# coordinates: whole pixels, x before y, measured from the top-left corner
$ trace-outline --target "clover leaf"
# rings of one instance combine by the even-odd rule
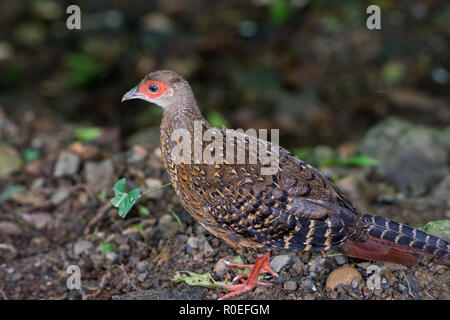
[[[136,202],[137,199],[141,192],[141,189],[139,188],[134,189],[126,193],[125,190],[126,178],[123,178],[117,181],[113,187],[113,190],[115,195],[111,202],[113,206],[119,208],[119,213],[118,211],[120,217],[124,218],[131,209]]]

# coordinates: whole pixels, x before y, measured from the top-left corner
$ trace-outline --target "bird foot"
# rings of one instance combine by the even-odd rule
[[[270,267],[270,252],[267,252],[261,256],[257,257],[255,264],[238,264],[227,262],[225,262],[228,266],[234,268],[243,269],[247,268],[252,270],[250,274],[243,274],[236,276],[233,280],[233,282],[237,281],[241,281],[243,283],[222,287],[226,290],[231,291],[218,299],[220,300],[224,300],[229,298],[252,290],[258,285],[268,286],[271,283],[264,282],[257,279],[260,274],[269,273],[275,277],[279,277]]]

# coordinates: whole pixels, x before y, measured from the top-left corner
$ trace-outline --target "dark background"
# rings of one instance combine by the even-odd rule
[[[371,126],[389,115],[399,115],[404,118],[436,126],[449,124],[448,103],[443,107],[437,103],[423,107],[416,100],[429,98],[449,101],[449,5],[444,1],[342,1],[272,0],[237,1],[76,1],[82,11],[81,30],[67,30],[65,8],[74,1],[26,1],[2,0],[0,6],[0,101],[6,111],[20,117],[25,110],[45,110],[68,121],[99,126],[120,127],[123,138],[145,127],[159,125],[161,111],[142,102],[120,103],[121,96],[147,73],[157,69],[171,69],[184,75],[192,85],[201,108],[207,116],[236,128],[281,128],[281,145],[292,148],[325,144],[334,146],[357,139]],[[366,29],[366,9],[369,4],[378,4],[382,11],[382,30]]]

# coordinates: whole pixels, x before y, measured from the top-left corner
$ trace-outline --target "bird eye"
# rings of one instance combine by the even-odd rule
[[[154,84],[150,84],[148,88],[150,92],[155,93],[159,90],[158,86]]]

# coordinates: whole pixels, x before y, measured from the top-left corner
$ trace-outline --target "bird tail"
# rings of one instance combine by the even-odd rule
[[[348,242],[348,249],[346,255],[363,259],[390,262],[409,265],[416,264],[423,255],[433,255],[450,259],[450,244],[446,241],[440,238],[426,233],[412,227],[377,216],[366,214],[361,217],[362,222],[368,233],[368,239],[361,241],[356,240]]]

